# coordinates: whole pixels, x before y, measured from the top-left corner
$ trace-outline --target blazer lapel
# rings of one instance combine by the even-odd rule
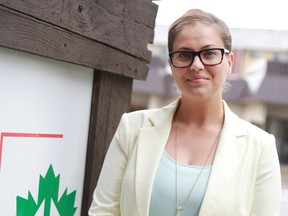
[[[136,177],[136,194],[137,202],[139,210],[139,216],[146,216],[148,212],[151,191],[153,186],[154,177],[158,166],[157,166],[161,157],[167,141],[170,127],[163,128],[149,128],[141,129],[138,146],[137,152]]]
[[[217,203],[226,189],[233,177],[237,171],[237,167],[240,165],[242,157],[245,152],[247,145],[245,141],[246,140],[246,136],[243,128],[241,128],[241,123],[239,119],[230,111],[228,107],[224,103],[225,111],[225,121],[224,125],[219,142],[213,165],[212,171],[210,177],[206,192],[201,208],[199,216],[206,216],[213,215],[214,210],[217,206]]]
[[[139,210],[138,215],[141,216],[147,216],[149,211],[149,207],[150,197],[153,185],[154,178],[158,167],[159,162],[166,144],[171,128],[172,119],[178,102],[176,101],[169,106],[154,113],[156,114],[152,116],[150,118],[151,125],[140,129],[138,141],[137,145],[136,176],[135,182],[137,206]]]

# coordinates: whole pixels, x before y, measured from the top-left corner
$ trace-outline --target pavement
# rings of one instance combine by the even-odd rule
[[[288,214],[288,164],[281,164],[281,168],[282,186],[282,199],[281,208],[281,212],[280,216],[287,216]]]

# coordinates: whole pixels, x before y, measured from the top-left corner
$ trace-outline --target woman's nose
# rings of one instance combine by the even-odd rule
[[[191,70],[196,70],[203,69],[204,67],[204,66],[199,56],[195,55],[192,63],[190,67]]]

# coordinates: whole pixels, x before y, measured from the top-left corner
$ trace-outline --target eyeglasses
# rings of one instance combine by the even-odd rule
[[[191,66],[194,60],[195,56],[198,56],[203,65],[208,66],[212,66],[217,65],[222,63],[224,53],[229,55],[230,51],[224,48],[209,48],[211,49],[206,49],[198,51],[181,51],[169,52],[169,56],[174,67],[178,68],[182,68],[189,67]]]

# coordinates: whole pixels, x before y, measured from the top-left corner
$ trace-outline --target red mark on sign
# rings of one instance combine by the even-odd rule
[[[6,132],[2,132],[0,138],[0,169],[1,171],[2,154],[3,143],[4,137],[10,137],[33,138],[63,138],[63,134],[47,134],[29,133],[20,133]]]

